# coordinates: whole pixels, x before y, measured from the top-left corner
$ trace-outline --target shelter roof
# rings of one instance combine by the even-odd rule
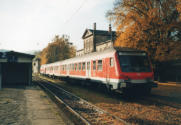
[[[15,58],[20,57],[33,59],[35,56],[33,55],[24,53],[12,51],[11,50],[7,50],[1,49],[0,52],[0,59],[4,59]]]

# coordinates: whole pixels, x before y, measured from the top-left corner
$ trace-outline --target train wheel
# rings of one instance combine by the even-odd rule
[[[151,93],[151,88],[144,88],[143,93],[146,95],[150,95]]]
[[[133,92],[129,89],[123,89],[122,92],[123,96],[128,97],[132,95],[131,93]]]
[[[112,92],[112,88],[111,90],[112,86],[110,85],[106,85],[106,89],[109,94],[113,93]]]

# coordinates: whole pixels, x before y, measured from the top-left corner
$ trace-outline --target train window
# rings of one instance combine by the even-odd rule
[[[64,65],[64,69],[66,72],[67,68],[67,65]]]
[[[87,62],[87,70],[90,70],[90,62]]]
[[[93,70],[96,70],[96,61],[93,61]]]
[[[68,71],[70,69],[70,65],[68,63],[67,68]]]
[[[62,67],[62,71],[64,71],[64,64]]]
[[[98,60],[98,70],[102,70],[102,60]]]
[[[112,58],[110,58],[110,66],[113,67],[114,65],[114,59]]]
[[[72,64],[72,69],[74,72],[74,64]]]
[[[69,63],[68,68],[69,71],[71,69],[71,65]]]
[[[81,63],[79,63],[79,72],[81,69]]]
[[[71,66],[70,69],[73,70],[73,64],[69,65]]]
[[[75,72],[77,69],[77,64],[75,62]]]
[[[82,65],[82,70],[85,71],[85,62],[83,62]]]

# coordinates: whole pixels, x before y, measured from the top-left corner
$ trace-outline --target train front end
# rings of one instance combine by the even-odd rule
[[[152,87],[157,87],[157,85],[158,84],[154,83],[154,75],[151,63],[148,58],[147,53],[143,51],[117,51],[117,55],[119,71],[120,76],[119,77],[120,80],[119,85],[119,89],[120,89],[124,91],[129,91],[138,90],[146,93],[150,93]]]

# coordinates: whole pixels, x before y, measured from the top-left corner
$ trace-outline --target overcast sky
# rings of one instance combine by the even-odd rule
[[[60,35],[65,34],[69,35],[72,43],[80,50],[83,46],[83,41],[81,37],[83,34],[86,28],[92,28],[95,21],[97,24],[97,29],[107,30],[109,23],[105,16],[106,11],[112,9],[114,0],[0,0],[0,49],[5,49],[18,51],[23,52],[34,50],[40,50],[47,46],[48,43],[53,39],[55,35]]]

